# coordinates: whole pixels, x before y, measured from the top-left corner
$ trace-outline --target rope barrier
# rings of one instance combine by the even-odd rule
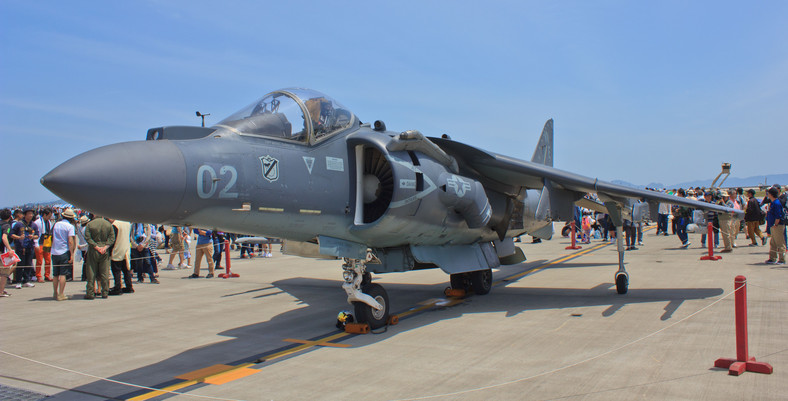
[[[132,261],[141,260],[145,260],[156,256],[146,256],[144,257],[139,257],[135,258],[123,259],[124,260]],[[68,266],[72,266],[74,264],[72,263],[68,263],[64,264],[47,264],[47,266],[56,267]],[[21,266],[17,265],[16,268],[28,268],[37,267],[35,266]],[[76,263],[78,262],[73,262]]]
[[[204,399],[227,401],[242,401],[244,400],[209,396],[199,395],[181,392],[165,390],[121,381],[107,378],[73,370],[43,362],[5,351],[0,348],[0,353],[13,357],[52,368],[63,371],[99,380],[136,388],[141,389],[177,395],[181,395]]]

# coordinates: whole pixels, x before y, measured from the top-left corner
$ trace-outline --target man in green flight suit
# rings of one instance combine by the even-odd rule
[[[102,298],[107,298],[109,289],[110,249],[114,244],[115,240],[115,234],[110,222],[102,217],[96,216],[87,225],[85,231],[85,238],[88,244],[88,250],[85,264],[87,285],[85,299],[94,299],[95,290],[94,285],[97,275],[99,280],[101,293]]]

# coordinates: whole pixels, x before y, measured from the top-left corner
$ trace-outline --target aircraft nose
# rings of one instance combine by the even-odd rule
[[[183,154],[179,148],[170,141],[138,141],[110,145],[92,150],[79,155],[63,163],[45,175],[41,180],[42,185],[64,200],[82,209],[104,216],[128,221],[156,223],[165,221],[175,213],[183,198],[186,184],[186,168]]]

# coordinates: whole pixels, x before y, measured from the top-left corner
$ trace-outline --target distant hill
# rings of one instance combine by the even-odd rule
[[[12,209],[20,207],[22,208],[26,208],[28,207],[37,209],[38,208],[46,207],[51,206],[56,206],[69,205],[65,201],[58,199],[54,200],[38,202],[30,202],[20,205],[16,205],[10,206],[12,205],[4,206],[7,208]]]
[[[744,178],[730,177],[726,179],[723,185],[726,187],[756,187],[764,183],[771,185],[776,183],[783,186],[788,185],[788,174],[770,174],[772,175],[759,176],[755,176]],[[680,183],[672,185],[671,188],[680,188],[709,186],[714,178],[709,178],[711,179],[690,181]]]
[[[788,174],[771,174],[763,176],[754,176],[745,178],[729,177],[724,182],[724,187],[756,187],[764,183],[771,185],[776,183],[783,186],[788,185]],[[638,185],[622,180],[613,180],[612,183],[623,186],[634,188],[678,188],[701,187],[707,187],[711,185],[713,178],[708,178],[710,179],[689,181],[668,185],[653,182],[646,185]]]

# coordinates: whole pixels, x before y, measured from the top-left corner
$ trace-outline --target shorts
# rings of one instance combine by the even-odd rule
[[[0,267],[0,277],[9,277],[12,271],[12,268],[10,267]]]
[[[184,250],[183,244],[182,240],[178,237],[172,236],[170,242],[170,247],[172,252],[179,252]]]
[[[70,252],[66,252],[65,254],[61,255],[52,255],[52,274],[55,276],[66,276],[71,273],[72,265],[68,263],[70,258]]]

